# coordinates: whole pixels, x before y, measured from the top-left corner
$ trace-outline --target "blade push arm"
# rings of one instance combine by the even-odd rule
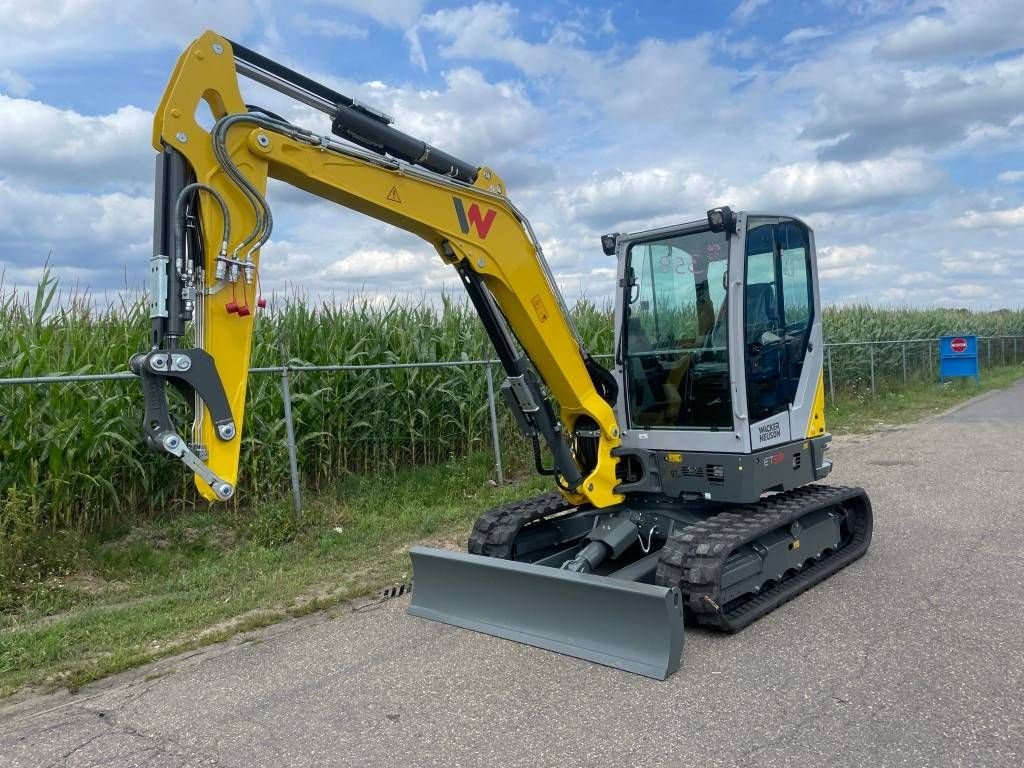
[[[248,310],[258,279],[260,248],[269,236],[273,219],[264,199],[267,179],[271,177],[419,236],[431,244],[445,263],[455,268],[486,328],[509,378],[505,393],[527,435],[542,437],[551,450],[560,487],[572,502],[606,506],[620,501],[612,451],[620,442],[612,407],[615,385],[581,345],[528,222],[506,197],[503,181],[490,169],[472,166],[392,128],[386,117],[209,31],[183,52],[155,116],[153,144],[161,154],[165,179],[158,182],[157,221],[153,263],[153,350],[134,361],[150,392],[154,379],[165,379],[197,397],[191,456],[180,456],[194,470],[197,456],[204,471],[197,471],[197,486],[206,498],[225,498],[224,489],[236,481],[253,317]],[[246,107],[239,92],[235,70],[330,114],[334,133],[360,146],[339,142]],[[175,354],[211,356],[218,381],[200,388],[169,375]],[[167,423],[147,398],[147,434],[153,446],[167,451]],[[204,100],[217,119],[210,133],[199,126],[194,115]],[[189,321],[195,329],[195,350],[178,350]],[[558,403],[557,415],[546,398],[544,386]],[[218,402],[226,402],[229,413],[216,413]]]

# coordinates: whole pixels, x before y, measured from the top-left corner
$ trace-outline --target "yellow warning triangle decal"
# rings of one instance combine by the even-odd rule
[[[397,189],[397,186],[393,186],[387,196],[388,200],[398,203],[402,202]]]

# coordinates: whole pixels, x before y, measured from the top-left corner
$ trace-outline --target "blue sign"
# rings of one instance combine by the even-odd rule
[[[979,379],[979,362],[977,348],[977,337],[972,335],[963,336],[942,336],[939,341],[939,371],[940,381],[944,381],[948,378],[961,377],[974,377],[977,383]]]

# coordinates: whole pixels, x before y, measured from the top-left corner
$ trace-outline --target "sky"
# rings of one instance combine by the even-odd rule
[[[395,117],[395,126],[474,164],[492,166],[507,182],[509,197],[530,218],[566,297],[602,299],[613,294],[614,262],[600,251],[599,234],[696,220],[716,205],[797,215],[816,232],[823,297],[830,303],[998,308],[1024,306],[1024,16],[1020,0],[696,0],[473,2],[417,0],[222,0],[208,3],[185,0],[56,0],[46,3],[0,0],[0,268],[5,286],[33,286],[47,259],[60,280],[103,294],[144,287],[151,247],[154,151],[150,143],[152,114],[180,51],[206,29],[213,29]],[[260,263],[265,291],[297,290],[338,302],[352,295],[431,297],[460,290],[454,274],[422,240],[275,183],[269,196],[277,225]],[[309,110],[247,85],[242,94],[304,124],[323,129]]]

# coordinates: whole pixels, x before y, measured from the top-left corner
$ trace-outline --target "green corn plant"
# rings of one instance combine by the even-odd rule
[[[93,530],[132,516],[171,514],[200,505],[189,474],[179,465],[145,449],[140,438],[141,396],[137,384],[129,380],[33,386],[0,386],[0,495],[13,494],[32,509],[37,526],[50,530]],[[346,474],[391,472],[398,468],[439,462],[491,446],[484,366],[320,372],[295,370],[289,375],[301,478],[310,489],[334,488]],[[253,332],[253,366],[363,365],[491,359],[494,353],[471,307],[459,297],[410,297],[383,302],[365,297],[321,303],[301,293],[271,296],[270,309],[259,316]],[[60,286],[47,269],[32,293],[18,292],[0,282],[0,377],[22,377],[61,373],[105,373],[125,370],[128,358],[147,344],[149,320],[144,296],[128,291],[107,297]],[[894,341],[960,334],[1024,336],[1024,310],[980,312],[854,305],[825,308],[823,318],[826,341]],[[288,492],[289,482],[281,383],[279,375],[252,375],[244,423],[239,491],[233,503],[241,509]],[[870,355],[874,354],[877,388],[900,387],[905,352],[909,379],[935,377],[935,351],[933,342],[879,344],[871,354],[865,346],[834,346],[829,350],[836,390],[863,392],[869,387]],[[615,345],[611,304],[582,299],[571,310],[583,343],[594,354],[609,354]],[[500,442],[521,457],[529,454],[505,408],[498,404]],[[1024,360],[1023,340],[1017,348],[993,342],[991,364]],[[187,429],[190,405],[174,398],[174,418]],[[981,343],[982,363],[988,364],[988,345]]]

